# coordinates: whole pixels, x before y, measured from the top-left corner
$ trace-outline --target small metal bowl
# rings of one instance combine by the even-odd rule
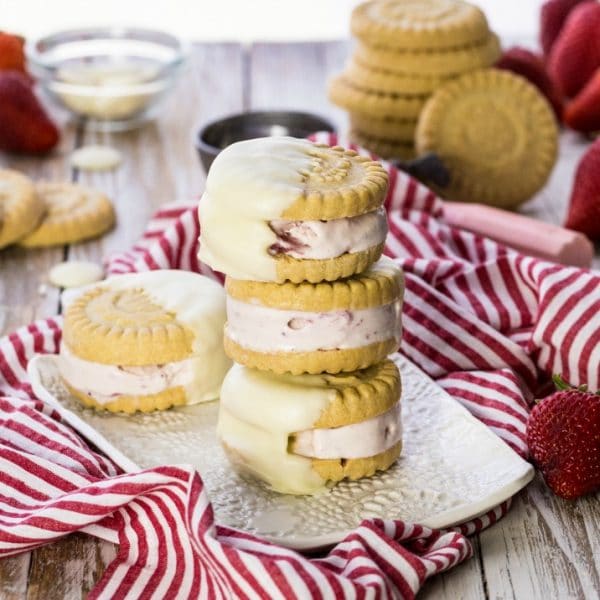
[[[207,172],[216,156],[226,147],[231,144],[239,141],[261,137],[276,136],[289,136],[302,138],[317,131],[335,131],[334,126],[328,121],[323,118],[313,114],[293,111],[259,111],[241,113],[211,122],[203,126],[198,133],[196,143],[196,148],[205,171]]]

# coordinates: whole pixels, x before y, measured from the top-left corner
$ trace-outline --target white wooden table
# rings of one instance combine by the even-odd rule
[[[67,258],[84,258],[99,261],[107,253],[128,248],[140,236],[150,215],[160,204],[175,200],[192,200],[202,191],[204,176],[193,147],[194,132],[201,123],[218,116],[247,109],[292,108],[320,113],[344,128],[345,116],[330,105],[325,95],[326,78],[341,69],[348,52],[346,42],[240,46],[236,44],[196,45],[188,68],[161,119],[136,132],[114,135],[91,133],[84,127],[66,126],[59,150],[46,159],[19,159],[1,155],[0,164],[17,168],[38,179],[78,180],[105,190],[114,200],[118,215],[118,227],[103,239],[80,245],[35,252],[13,248],[0,252],[0,334],[32,320],[56,314],[60,310],[58,290],[43,286],[49,267]],[[439,600],[475,599],[561,600],[600,597],[600,507],[596,496],[571,503],[555,498],[538,478],[516,498],[511,512],[490,529],[472,538],[475,551],[473,559],[426,584],[421,597]],[[58,543],[24,555],[0,561],[0,600],[78,598],[86,595],[115,555],[114,546],[82,535],[73,535]],[[572,134],[563,138],[560,161],[547,188],[523,208],[523,212],[557,224],[563,219],[575,163],[587,145]],[[70,170],[67,157],[74,148],[93,142],[107,143],[123,151],[125,164],[115,173],[93,175]]]

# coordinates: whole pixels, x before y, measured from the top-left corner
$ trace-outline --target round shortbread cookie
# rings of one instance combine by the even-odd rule
[[[287,352],[270,352],[263,350],[257,351],[251,349],[236,342],[226,333],[224,340],[225,353],[235,362],[256,369],[276,373],[307,374],[329,373],[334,374],[353,371],[366,368],[382,360],[387,356],[397,350],[399,346],[399,340],[394,337],[358,348],[324,350],[320,349],[304,352],[291,351]]]
[[[506,208],[513,208],[532,197],[545,183],[556,160],[558,141],[558,128],[550,105],[534,86],[520,76],[502,70],[488,69],[467,74],[439,89],[425,107],[417,128],[416,141],[419,154],[431,152],[437,153],[450,171],[451,185],[438,191],[451,200],[478,202]]]
[[[353,128],[349,133],[349,137],[354,143],[367,149],[383,159],[411,160],[415,158],[416,153],[413,139],[407,142],[402,140],[395,141],[373,137]]]
[[[370,66],[364,65],[355,57],[346,66],[344,75],[347,79],[358,87],[368,91],[404,95],[429,95],[450,77],[438,76],[428,76],[410,75],[379,69],[375,69]]]
[[[347,478],[354,479],[372,475],[375,471],[387,469],[399,455],[401,447],[400,405],[401,383],[397,366],[389,359],[363,370],[341,375],[287,375],[270,373],[235,365],[225,378],[222,390],[218,427],[218,435],[234,465],[241,470],[257,476],[277,491],[296,494],[313,493],[327,484]]]
[[[429,77],[458,75],[476,69],[492,66],[499,58],[501,54],[501,49],[498,37],[491,32],[486,40],[481,43],[445,51],[401,51],[381,46],[373,46],[362,43],[357,44],[355,51],[356,59],[363,64],[372,68],[398,73],[418,75],[422,77]]]
[[[387,117],[401,120],[416,119],[420,113],[428,97],[427,95],[404,95],[370,91],[353,84],[345,75],[338,75],[331,80],[329,86],[329,98],[335,104],[351,112],[365,113],[382,117]]]
[[[381,257],[384,247],[384,242],[361,252],[346,253],[334,258],[321,260],[313,259],[298,259],[287,256],[280,256],[276,258],[277,282],[282,283],[286,282],[299,283],[303,282],[316,283],[323,281],[335,281],[339,279],[349,277],[364,271]]]
[[[0,249],[21,239],[35,229],[42,218],[45,211],[45,205],[37,194],[33,183],[26,177],[17,171],[9,170],[0,170]]]
[[[293,138],[274,137],[246,141],[231,145],[217,157],[208,176],[206,190],[199,207],[201,231],[199,258],[213,268],[238,279],[265,281],[314,281],[349,276],[364,269],[379,257],[387,231],[386,214],[381,209],[387,190],[388,177],[384,168],[378,163],[353,151]]]
[[[74,394],[88,405],[112,411],[126,412],[159,410],[175,405],[196,403],[216,399],[222,380],[231,363],[224,353],[222,335],[225,318],[225,292],[218,283],[195,273],[180,271],[162,270],[116,276],[88,288],[69,303],[65,315],[62,344],[58,362],[61,375]]]
[[[281,373],[340,373],[365,368],[378,362],[399,346],[401,331],[401,307],[403,291],[403,271],[389,259],[383,258],[362,274],[344,280],[316,283],[278,284],[226,279],[228,321],[225,328],[224,350],[236,362],[255,368]]]
[[[228,296],[240,301],[285,310],[325,311],[332,310],[358,310],[395,301],[404,292],[404,279],[402,270],[389,258],[383,257],[366,271],[360,275],[342,280],[312,284],[308,283],[295,284],[291,283],[278,284],[267,282],[246,281],[226,278],[225,289]]]
[[[375,139],[395,141],[404,141],[413,143],[417,124],[417,120],[399,120],[380,118],[354,112],[349,115],[352,130],[358,131],[364,135]]]
[[[375,0],[358,5],[354,10],[351,19],[351,32],[360,39],[381,45],[410,50],[421,49],[425,50],[453,48],[479,42],[485,39],[489,31],[487,20],[482,10],[472,4],[458,0]]]
[[[96,237],[106,232],[114,225],[115,217],[113,206],[106,196],[98,191],[72,183],[38,183],[36,187],[37,194],[46,206],[46,213],[38,228],[24,238],[19,241],[20,245],[27,247],[43,247],[75,243]]]
[[[65,316],[63,338],[68,347],[80,358],[100,363],[133,366],[141,366],[179,361],[191,356],[193,333],[176,319],[174,314],[166,311],[152,300],[147,291],[141,288],[120,289],[116,290],[100,285],[85,293],[70,304]]]
[[[402,442],[399,442],[383,452],[372,457],[355,459],[315,459],[312,461],[313,469],[325,480],[333,482],[338,482],[345,479],[356,480],[374,475],[377,471],[384,471],[390,468],[400,456],[402,448]]]

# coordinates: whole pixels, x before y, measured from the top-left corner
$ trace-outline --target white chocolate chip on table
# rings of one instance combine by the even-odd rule
[[[101,265],[92,262],[84,261],[67,261],[56,265],[50,269],[48,276],[49,282],[56,287],[69,288],[79,287],[93,283],[102,280],[104,276],[104,271]]]
[[[109,146],[94,145],[90,145],[79,148],[72,153],[70,157],[70,162],[73,167],[81,170],[92,171],[97,171],[112,170],[118,167],[122,162],[122,154],[116,149]]]

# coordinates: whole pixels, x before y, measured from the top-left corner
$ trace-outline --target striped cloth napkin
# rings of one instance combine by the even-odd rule
[[[434,531],[416,524],[372,519],[364,522],[323,558],[310,559],[247,534],[217,525],[201,477],[190,467],[176,464],[125,475],[111,461],[94,451],[48,407],[34,397],[26,375],[27,360],[36,353],[57,352],[61,335],[61,319],[57,318],[32,323],[0,341],[0,556],[9,556],[49,543],[77,530],[120,544],[118,553],[89,597],[95,598],[413,598],[427,578],[460,563],[472,554],[467,536],[490,525],[505,514],[510,503],[504,503],[484,516],[449,531]],[[597,390],[600,378],[600,275],[519,255],[493,242],[443,224],[441,203],[431,191],[389,165],[391,187],[386,202],[390,225],[385,252],[398,260],[407,274],[401,351],[522,456],[527,456],[525,428],[529,404],[556,371],[576,386],[584,382]],[[166,206],[152,219],[142,240],[130,251],[110,259],[106,265],[111,274],[162,268],[188,269],[221,279],[197,259],[198,225],[194,206]],[[318,135],[319,140],[336,144],[336,136]]]

